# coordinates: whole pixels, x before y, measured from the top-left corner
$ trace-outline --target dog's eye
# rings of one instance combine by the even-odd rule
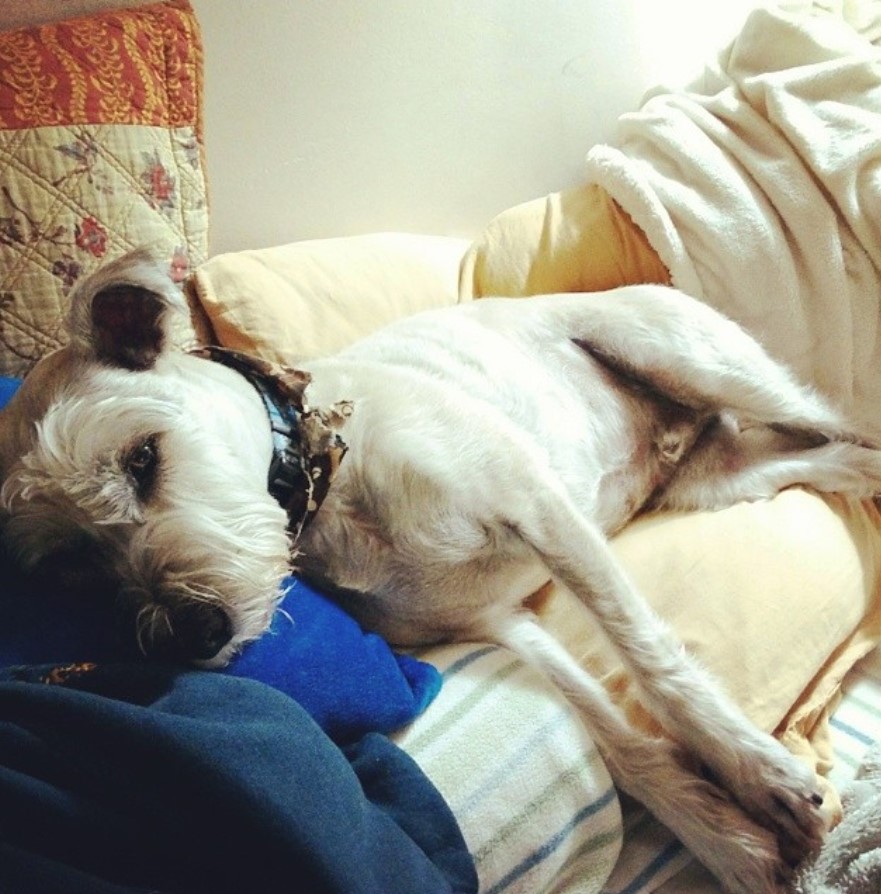
[[[125,457],[124,468],[127,474],[133,479],[137,493],[142,499],[148,496],[154,484],[159,463],[158,436],[151,435],[134,447]]]

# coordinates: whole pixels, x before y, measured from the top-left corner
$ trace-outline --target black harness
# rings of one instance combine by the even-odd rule
[[[347,448],[337,431],[353,411],[352,403],[346,401],[335,404],[328,410],[309,409],[304,398],[304,392],[311,379],[308,373],[281,366],[234,350],[213,346],[206,346],[190,351],[193,355],[219,363],[239,373],[255,388],[265,407],[272,431],[273,453],[268,476],[268,491],[288,514],[288,529],[295,544],[301,532],[314,516],[324,499]]]

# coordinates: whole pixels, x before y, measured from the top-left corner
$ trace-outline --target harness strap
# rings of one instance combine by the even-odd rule
[[[311,378],[307,372],[292,369],[230,349],[206,345],[189,351],[192,355],[219,363],[239,373],[253,386],[261,398],[268,416],[272,433],[273,453],[268,476],[268,491],[288,514],[288,530],[295,544],[303,530],[320,508],[347,448],[337,431],[354,411],[351,401],[341,401],[326,409],[309,409],[303,396]]]

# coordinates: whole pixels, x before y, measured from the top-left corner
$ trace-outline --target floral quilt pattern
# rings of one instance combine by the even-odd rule
[[[62,325],[70,289],[79,277],[104,261],[144,244],[167,261],[172,277],[180,282],[207,254],[207,207],[201,132],[201,47],[197,23],[186,0],[172,1],[0,34],[0,375],[24,375],[39,358],[63,344]]]

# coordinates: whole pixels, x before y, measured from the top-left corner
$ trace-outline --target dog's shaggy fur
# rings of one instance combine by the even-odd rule
[[[342,433],[349,451],[322,507],[296,546],[301,571],[333,587],[352,613],[396,643],[415,644],[453,638],[487,638],[509,646],[549,675],[580,709],[618,785],[647,805],[734,894],[779,892],[790,867],[818,844],[824,829],[812,775],[773,739],[755,729],[687,655],[616,564],[605,539],[645,507],[721,507],[742,499],[763,499],[792,484],[870,496],[881,486],[881,454],[857,438],[833,409],[797,383],[736,325],[676,291],[645,285],[602,294],[487,300],[402,320],[333,357],[308,363],[307,401],[318,408],[351,399],[355,408]],[[252,386],[235,371],[173,349],[168,343],[169,311],[183,308],[178,292],[141,254],[122,259],[77,285],[72,297],[69,346],[41,361],[0,418],[3,534],[7,546],[26,567],[87,565],[112,584],[146,652],[169,650],[218,665],[267,627],[292,556],[284,513],[266,491],[272,443],[264,407]],[[599,620],[670,739],[654,739],[632,727],[598,684],[522,609],[523,600],[549,578],[574,592]]]

